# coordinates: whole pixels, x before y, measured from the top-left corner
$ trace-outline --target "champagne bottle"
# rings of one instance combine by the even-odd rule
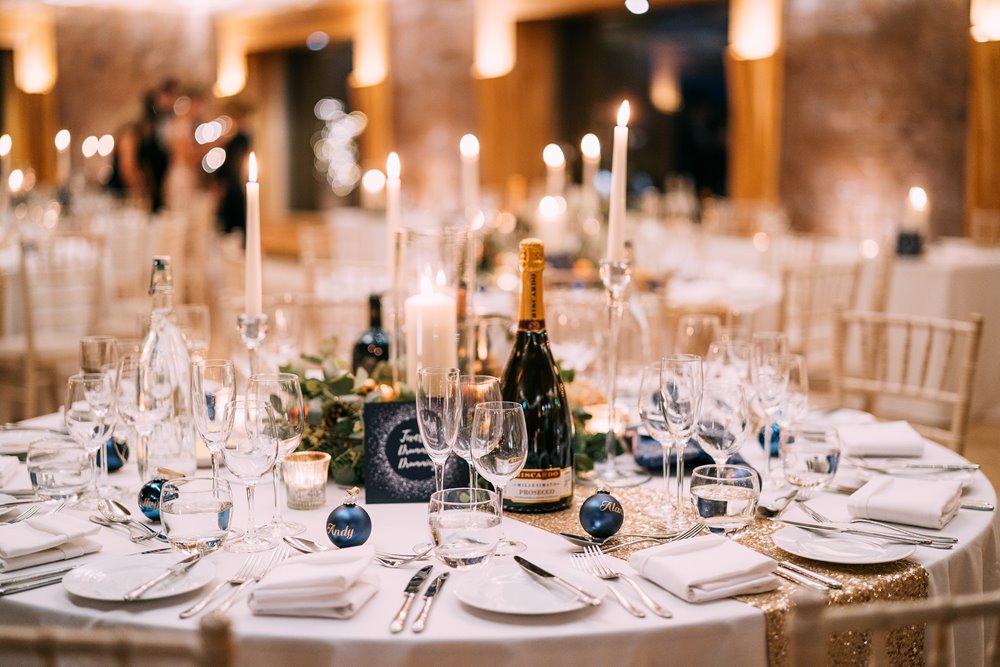
[[[352,367],[355,373],[362,367],[371,375],[379,361],[388,361],[389,341],[381,326],[381,304],[380,295],[372,293],[369,297],[369,328],[359,336],[354,346],[352,358]]]
[[[524,411],[528,437],[528,450],[524,469],[505,489],[504,507],[514,512],[547,512],[565,509],[571,505],[573,494],[573,426],[565,389],[552,355],[545,327],[542,291],[542,277],[544,266],[544,250],[542,240],[526,239],[520,242],[519,262],[522,275],[522,288],[518,328],[512,350],[501,378],[503,400],[520,403]]]

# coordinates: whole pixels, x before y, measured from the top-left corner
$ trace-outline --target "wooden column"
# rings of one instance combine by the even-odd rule
[[[368,117],[368,125],[360,137],[360,163],[363,169],[376,168],[384,171],[386,155],[395,149],[393,127],[392,123],[385,120],[392,118],[391,89],[390,81],[387,79],[377,84],[368,86],[357,86],[351,83],[348,90],[350,107],[362,112]]]
[[[779,173],[781,149],[781,116],[783,65],[781,50],[769,57],[749,60],[736,58],[730,49],[726,52],[726,67],[729,113],[728,170],[728,195],[732,198],[777,202],[779,198]]]
[[[968,235],[971,212],[977,209],[988,210],[1000,210],[1000,41],[990,41],[980,42],[970,39],[970,84],[966,159],[965,228]]]

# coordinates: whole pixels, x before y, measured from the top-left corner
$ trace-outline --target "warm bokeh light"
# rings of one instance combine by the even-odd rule
[[[878,242],[873,239],[865,239],[860,244],[860,254],[867,259],[874,259],[880,254],[880,248]]]
[[[780,44],[781,34],[781,19],[782,5],[781,0],[731,0],[729,7],[729,44],[732,55],[738,59],[752,60],[770,57],[776,52]]]
[[[547,167],[552,168],[557,168],[565,166],[565,158],[562,150],[557,144],[549,143],[543,150],[543,160]]]
[[[649,0],[625,0],[625,6],[631,13],[639,15],[646,13],[650,9]]]
[[[514,68],[516,56],[516,25],[513,10],[514,3],[507,0],[476,0],[474,8],[474,55],[473,74],[480,78],[497,78],[507,74]]]
[[[249,158],[248,169],[248,181],[252,183],[257,183],[258,173],[257,161],[255,156],[255,152],[250,152]]]
[[[97,146],[97,152],[100,156],[105,157],[109,156],[114,149],[114,140],[113,135],[107,134],[100,137]]]
[[[24,179],[25,181],[24,173],[19,169],[14,169],[10,174],[8,178],[8,186],[10,191],[14,193],[20,192],[24,185]]]
[[[220,139],[223,133],[224,127],[220,119],[217,119],[198,125],[194,132],[195,139],[198,144],[205,144],[212,143]]]
[[[33,94],[40,94],[49,92],[55,84],[58,74],[56,51],[55,18],[51,9],[42,3],[6,3],[4,10],[12,28],[9,34],[13,43],[13,69],[15,85],[23,92]]]
[[[90,158],[97,154],[98,150],[99,140],[96,136],[92,135],[85,138],[81,146],[82,153],[85,158]]]
[[[970,8],[970,32],[974,40],[978,42],[1000,41],[1000,0],[972,0]]]
[[[363,87],[376,85],[385,80],[389,70],[388,57],[388,25],[385,0],[368,0],[358,4],[353,41],[353,68],[351,79],[353,85]]]
[[[245,88],[247,77],[247,65],[245,47],[241,39],[230,30],[221,27],[217,36],[218,41],[217,64],[217,78],[214,92],[221,97],[226,97],[236,95]]]
[[[461,156],[467,158],[473,158],[478,156],[480,152],[480,145],[476,136],[472,134],[465,134],[460,140],[459,148]]]
[[[649,93],[650,101],[659,112],[667,114],[675,113],[682,108],[682,95],[680,83],[680,56],[675,45],[668,43],[657,43],[652,47],[651,58],[651,72]]]
[[[0,138],[0,157],[6,156],[10,153],[12,146],[12,140],[9,134],[3,134]]]
[[[386,176],[381,170],[375,169],[370,169],[363,174],[361,181],[362,188],[366,191],[371,193],[375,193],[382,190],[385,186],[386,180]]]
[[[630,118],[630,106],[628,100],[624,100],[619,109],[617,116],[617,125],[620,127],[626,127]]]
[[[221,147],[216,146],[209,150],[202,159],[202,168],[207,173],[213,173],[217,170],[224,164],[227,157],[226,151]]]
[[[582,137],[580,147],[582,153],[584,157],[593,160],[599,159],[601,155],[601,147],[599,139],[595,134],[589,133]]]
[[[544,196],[539,200],[538,211],[539,215],[544,218],[555,218],[565,213],[567,209],[567,205],[566,201],[563,197],[553,196]]]
[[[399,157],[396,152],[390,152],[386,161],[386,172],[387,178],[399,180],[401,172],[401,165]]]
[[[909,191],[908,198],[911,205],[915,210],[922,211],[927,207],[928,201],[928,196],[925,190],[921,187],[911,187]]]
[[[67,150],[71,142],[71,133],[66,129],[62,129],[56,133],[54,143],[57,150],[61,152]]]

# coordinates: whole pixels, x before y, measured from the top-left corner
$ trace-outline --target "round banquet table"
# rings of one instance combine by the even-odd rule
[[[230,611],[237,653],[235,663],[244,666],[287,664],[467,665],[473,660],[485,665],[518,664],[574,665],[587,664],[645,665],[676,664],[764,666],[768,664],[764,613],[753,606],[730,599],[691,605],[644,581],[644,588],[675,613],[673,619],[631,617],[610,598],[600,607],[547,616],[512,616],[476,610],[461,604],[453,590],[462,573],[457,573],[439,595],[425,633],[390,633],[388,625],[402,602],[404,587],[419,563],[394,570],[372,564],[369,569],[380,578],[380,591],[350,620],[256,616],[240,601]],[[128,604],[91,601],[71,596],[59,584],[0,598],[0,623],[45,623],[76,627],[127,626],[137,628],[196,629],[198,619],[180,620],[177,615],[208,589],[173,598]],[[913,556],[929,573],[931,596],[978,592],[1000,588],[1000,541],[996,513],[962,510],[943,531],[960,538],[958,548],[948,551],[918,547]],[[366,504],[374,525],[371,541],[380,549],[400,552],[428,539],[424,504]],[[525,555],[534,560],[569,563],[572,546],[562,538],[507,517],[504,524],[508,535],[529,545]],[[956,626],[952,643],[953,665],[982,664],[984,648],[982,625]],[[344,489],[329,485],[325,509],[305,512],[286,510],[286,517],[308,526],[303,536],[325,542],[325,516],[343,499]],[[77,560],[83,562],[150,549],[133,544],[118,530],[102,529],[96,537],[104,545],[101,552]],[[209,556],[219,578],[229,577],[246,557],[222,550]],[[847,496],[819,493],[812,504],[825,513],[843,514]],[[990,482],[978,472],[964,495],[970,498],[996,501]],[[262,522],[271,509],[271,485],[262,481],[257,490],[257,519]],[[924,459],[939,461],[962,460],[956,454],[931,444]],[[113,475],[116,484],[138,484],[133,465]],[[742,454],[754,464],[761,464],[758,448],[747,445]],[[245,501],[236,504],[235,525],[242,527],[246,516]],[[51,417],[34,420],[33,425],[55,425]],[[624,561],[615,563],[625,572],[632,571]],[[435,574],[447,569],[438,562]],[[242,495],[234,484],[234,500]]]

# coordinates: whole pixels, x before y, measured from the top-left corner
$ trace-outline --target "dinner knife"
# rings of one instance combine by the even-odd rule
[[[133,601],[139,598],[155,586],[173,577],[181,575],[201,559],[202,555],[200,552],[194,554],[171,566],[163,573],[155,577],[135,588],[127,592],[123,595],[123,599],[127,601]]]
[[[788,580],[815,590],[824,591],[828,591],[828,586],[824,584],[820,583],[790,569],[780,566],[775,570],[775,574]]]
[[[36,578],[15,583],[0,584],[0,597],[11,594],[35,589],[47,586],[61,582],[66,573],[61,573],[42,578]]]
[[[808,569],[786,560],[778,560],[779,566],[815,580],[825,584],[828,588],[837,589],[843,589],[842,582],[817,572]]]
[[[428,616],[435,598],[449,577],[449,573],[445,572],[438,576],[430,585],[424,595],[424,603],[417,617],[412,626],[413,633],[420,633],[425,629]]]
[[[807,523],[782,518],[774,520],[780,523],[814,531],[839,533],[865,537],[872,537],[889,541],[922,546],[932,546],[936,548],[952,548],[952,544],[929,539],[910,537],[900,533],[892,534],[875,531],[870,531],[839,527],[840,526]]]
[[[427,565],[414,574],[409,581],[404,590],[404,601],[390,625],[390,632],[397,633],[402,631],[405,625],[409,611],[417,592],[423,583],[429,576],[433,567],[432,565]]]
[[[554,574],[527,560],[520,556],[514,556],[514,560],[527,572],[541,579],[553,581],[572,593],[576,598],[592,606],[597,606],[601,604],[600,598],[594,596],[572,583]]]
[[[0,587],[11,585],[17,585],[38,579],[43,579],[58,575],[62,575],[74,569],[78,565],[63,566],[56,569],[52,569],[42,572],[37,572],[29,574],[14,575],[0,580]]]

